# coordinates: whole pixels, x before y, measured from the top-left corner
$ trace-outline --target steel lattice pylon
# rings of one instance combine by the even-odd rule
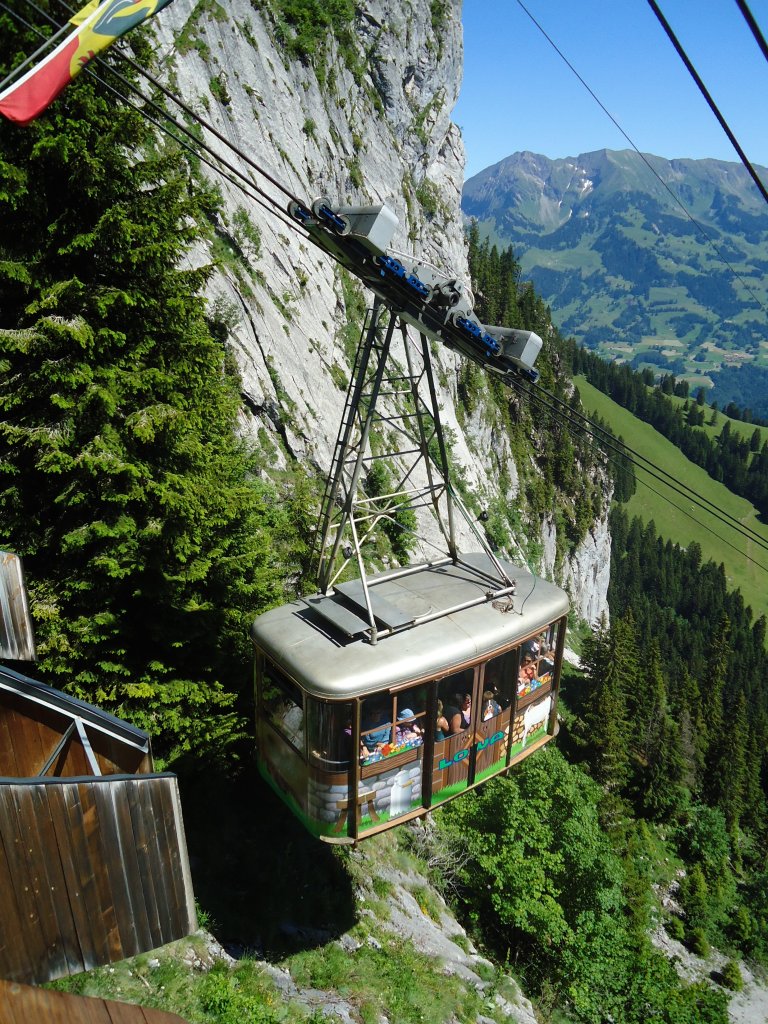
[[[319,591],[328,595],[353,558],[357,564],[370,626],[369,638],[373,643],[384,633],[376,624],[362,548],[373,536],[375,530],[386,523],[398,524],[397,515],[406,509],[431,508],[445,543],[445,551],[432,564],[462,562],[456,539],[456,514],[460,515],[470,527],[496,572],[488,577],[489,590],[485,600],[514,594],[514,586],[450,485],[449,463],[440,418],[428,340],[422,332],[417,340],[410,336],[406,322],[377,299],[364,323],[322,505],[317,534]],[[366,488],[371,467],[380,459],[395,469],[396,481],[387,493],[373,494]],[[398,328],[402,337],[406,367],[399,366],[392,354],[393,339]],[[400,574],[418,571],[420,565],[397,570]],[[375,453],[371,445],[372,434],[376,437]]]

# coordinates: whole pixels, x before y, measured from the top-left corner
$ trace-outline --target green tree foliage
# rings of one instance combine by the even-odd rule
[[[555,414],[529,396],[518,396],[496,378],[488,378],[479,371],[461,368],[457,386],[461,408],[469,415],[476,413],[480,391],[487,387],[501,426],[507,434],[523,481],[526,519],[537,524],[553,515],[558,529],[559,554],[577,546],[604,507],[606,480],[597,454],[584,433],[570,430],[566,417]],[[468,230],[468,257],[477,314],[483,323],[532,330],[540,335],[545,343],[536,365],[543,385],[583,416],[579,395],[566,375],[562,351],[563,343],[551,320],[549,309],[528,282],[522,282],[520,267],[511,248],[500,251],[486,239],[481,242],[478,225],[473,221]],[[635,489],[631,468],[625,463],[618,487],[624,499]],[[531,440],[536,462],[531,466]]]
[[[764,618],[754,621],[739,592],[728,591],[724,567],[702,562],[698,544],[683,550],[657,536],[654,524],[644,525],[615,508],[611,514],[613,545],[609,600],[612,612],[611,627],[598,630],[583,648],[587,676],[575,695],[566,694],[574,719],[568,722],[575,752],[619,807],[624,800],[643,818],[672,825],[670,832],[689,871],[682,888],[688,938],[696,931],[710,942],[737,941],[752,956],[768,958],[759,904],[766,838],[768,834],[766,748],[768,737],[768,670]]]
[[[215,201],[209,190],[195,184],[178,152],[158,144],[146,121],[84,75],[38,120],[24,130],[3,120],[0,130],[0,524],[3,543],[24,555],[38,634],[41,675],[50,682],[131,718],[156,736],[156,752],[170,758],[185,750],[221,750],[224,739],[237,736],[236,695],[247,687],[247,620],[256,609],[276,600],[281,591],[280,558],[275,549],[285,513],[252,475],[250,455],[235,437],[238,389],[222,350],[210,337],[200,291],[208,270],[182,269],[182,261]],[[0,15],[0,67],[6,69],[36,42]]]
[[[584,725],[589,744],[588,763],[595,778],[608,790],[619,790],[627,781],[630,773],[628,700],[637,690],[638,659],[632,623],[618,621],[609,628],[601,628],[584,642],[582,658],[590,683],[590,700],[584,711]]]
[[[652,899],[650,878],[642,864],[648,860],[643,831],[620,839],[626,850],[620,854],[600,822],[601,789],[550,747],[523,763],[512,778],[496,779],[441,811],[440,828],[451,842],[460,843],[469,857],[460,878],[472,919],[490,948],[500,955],[514,951],[517,967],[531,990],[554,987],[556,999],[575,1020],[596,1023],[611,1019],[630,1024],[652,1021],[658,1024],[726,1024],[726,999],[707,985],[682,986],[668,961],[651,947],[646,931]]]

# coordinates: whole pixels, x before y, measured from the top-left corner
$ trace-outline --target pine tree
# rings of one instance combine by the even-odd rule
[[[730,720],[727,724],[728,739],[724,746],[723,755],[718,766],[720,779],[720,791],[718,803],[724,813],[730,830],[735,835],[745,808],[747,761],[747,750],[749,738],[746,697],[741,691],[732,707]]]
[[[591,743],[587,760],[594,778],[610,791],[621,790],[629,777],[630,771],[628,746],[630,729],[627,719],[628,694],[636,692],[638,680],[637,652],[633,625],[631,620],[618,620],[607,629],[603,627],[585,641],[582,654],[582,662],[586,670],[590,689],[585,708],[584,729]]]
[[[273,546],[284,512],[252,475],[250,455],[235,436],[239,389],[220,346],[210,337],[200,290],[209,271],[181,269],[181,262],[216,201],[210,190],[196,185],[176,150],[160,146],[143,118],[82,75],[44,116],[25,129],[0,123],[0,361],[0,525],[3,543],[25,556],[43,678],[133,719],[155,735],[155,752],[170,757],[186,749],[217,751],[239,731],[233,701],[249,689],[247,626],[252,613],[281,594],[280,561]],[[0,61],[32,41],[17,36],[16,23],[1,20]]]
[[[680,732],[670,714],[665,681],[658,646],[654,644],[646,661],[642,681],[642,697],[633,708],[630,702],[629,713],[632,724],[637,762],[636,776],[633,785],[637,803],[645,815],[653,820],[667,820],[679,814],[684,809],[688,796],[684,783],[685,763],[680,744]]]
[[[704,794],[708,802],[716,806],[723,799],[727,799],[723,784],[723,767],[729,756],[729,738],[725,725],[723,698],[733,654],[729,641],[730,623],[727,616],[723,616],[712,638],[706,668],[706,686],[702,692],[702,708],[707,736],[707,763],[704,779]]]
[[[702,787],[706,761],[707,733],[701,706],[701,697],[698,685],[692,675],[686,670],[683,674],[680,684],[677,708],[681,755],[683,759],[684,768],[681,780],[688,790],[695,796],[699,795]]]

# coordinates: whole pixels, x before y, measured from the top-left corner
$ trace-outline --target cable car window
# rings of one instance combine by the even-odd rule
[[[361,716],[361,763],[367,765],[422,745],[424,740],[426,705],[426,686],[420,685],[391,694],[378,694],[363,701]]]
[[[559,623],[554,623],[538,637],[529,640],[522,644],[517,691],[518,699],[527,698],[541,688],[550,686],[553,681]]]
[[[264,710],[269,721],[287,740],[303,754],[304,750],[304,718],[302,694],[298,687],[275,666],[265,659],[264,669],[261,684],[261,698]]]
[[[490,660],[485,666],[483,688],[480,712],[480,721],[485,722],[497,717],[501,712],[512,704],[515,695],[517,674],[518,654],[517,650],[513,650]]]
[[[474,669],[466,669],[446,677],[439,682],[438,689],[438,701],[442,703],[442,717],[448,728],[448,735],[455,735],[464,731],[469,727],[471,721]]]
[[[345,771],[352,762],[352,706],[351,702],[337,703],[327,703],[308,697],[306,711],[308,752],[310,761],[319,767],[332,772]]]
[[[537,660],[537,670],[536,675],[543,683],[552,682],[553,678],[556,656],[558,632],[560,624],[556,623],[551,626],[546,634],[542,634],[543,642],[542,642]]]

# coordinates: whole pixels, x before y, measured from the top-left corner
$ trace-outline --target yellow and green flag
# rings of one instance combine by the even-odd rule
[[[91,59],[124,34],[170,4],[173,0],[93,0],[69,19],[76,28],[64,40],[32,69],[0,93],[0,113],[16,123],[27,124],[45,110]]]

